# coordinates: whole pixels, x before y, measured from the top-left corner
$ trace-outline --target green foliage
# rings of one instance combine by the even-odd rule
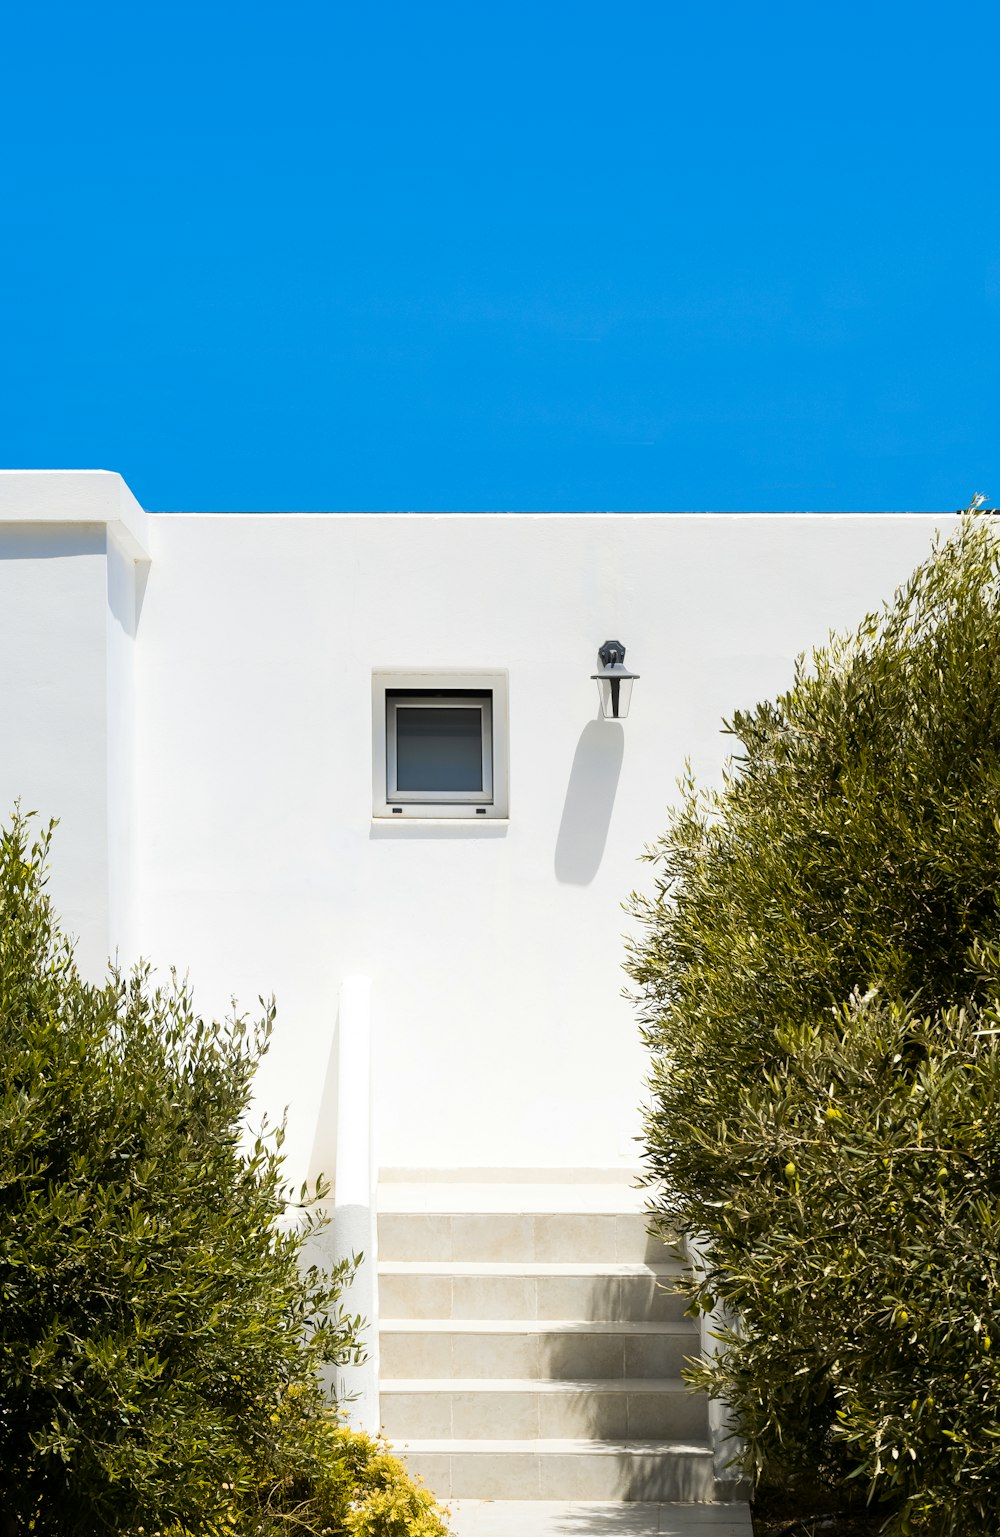
[[[19,814],[0,834],[0,1303],[0,1532],[45,1534],[262,1532],[290,1527],[259,1500],[260,1486],[286,1480],[290,1466],[316,1466],[316,1427],[326,1422],[317,1369],[321,1363],[356,1358],[358,1321],[345,1316],[339,1298],[348,1270],[301,1272],[300,1253],[316,1219],[305,1209],[295,1229],[282,1222],[292,1207],[282,1181],[280,1135],[248,1143],[245,1122],[253,1074],[271,1028],[273,1007],[255,1027],[240,1017],[220,1025],[199,1019],[183,982],[155,988],[144,969],[91,986],[77,973],[70,945],[60,936],[43,883],[50,833],[32,839],[28,821]],[[277,1412],[292,1393],[297,1412]]]
[[[335,1519],[339,1516],[349,1537],[444,1537],[447,1531],[441,1512],[426,1489],[409,1477],[402,1463],[390,1453],[384,1442],[340,1428],[336,1433],[350,1473],[353,1495],[348,1508],[333,1506],[330,1513]]]
[[[328,1417],[310,1421],[311,1453],[281,1484],[262,1487],[260,1506],[309,1533],[343,1533],[347,1537],[448,1537],[443,1511],[419,1482],[412,1479],[399,1459],[392,1455],[384,1441],[352,1430]]]
[[[645,927],[629,953],[653,1065],[645,1148],[660,1221],[703,1242],[706,1270],[690,1286],[694,1306],[722,1304],[740,1321],[696,1378],[732,1404],[755,1476],[800,1487],[866,1491],[894,1532],[940,1534],[1000,1530],[1000,1301],[1000,818],[1000,552],[990,519],[968,516],[878,615],[800,664],[787,694],[734,717],[729,728],[741,746],[717,792],[701,793],[687,780],[681,807],[649,857],[657,863],[656,895],[633,904]]]

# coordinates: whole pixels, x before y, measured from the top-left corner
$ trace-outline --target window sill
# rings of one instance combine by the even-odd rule
[[[509,817],[495,817],[455,816],[445,817],[421,816],[413,815],[395,816],[391,815],[385,816],[372,816],[371,821],[373,826],[410,825],[417,823],[422,825],[449,826],[454,825],[473,826],[509,825]]]
[[[370,823],[370,838],[375,839],[389,837],[448,837],[452,838],[506,836],[511,820],[506,817],[450,817],[442,818],[410,816],[406,817],[372,816]]]

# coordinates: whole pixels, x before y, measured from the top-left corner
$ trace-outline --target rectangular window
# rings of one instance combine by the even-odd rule
[[[469,802],[486,804],[492,800],[492,700],[488,692],[477,696],[448,692],[386,691],[387,799],[392,802],[413,803]]]
[[[397,672],[373,675],[373,810],[375,817],[506,817],[506,674],[469,673],[454,674]]]

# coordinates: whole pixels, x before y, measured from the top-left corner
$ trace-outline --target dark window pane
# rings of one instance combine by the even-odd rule
[[[475,708],[437,708],[401,706],[396,707],[396,787],[399,792],[439,791],[464,792],[482,790],[482,712]]]

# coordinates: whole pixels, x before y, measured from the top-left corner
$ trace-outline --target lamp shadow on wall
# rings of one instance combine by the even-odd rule
[[[624,756],[624,733],[620,722],[597,719],[587,723],[579,739],[571,768],[563,811],[556,841],[554,865],[557,880],[564,884],[588,885],[599,871],[605,848]]]

